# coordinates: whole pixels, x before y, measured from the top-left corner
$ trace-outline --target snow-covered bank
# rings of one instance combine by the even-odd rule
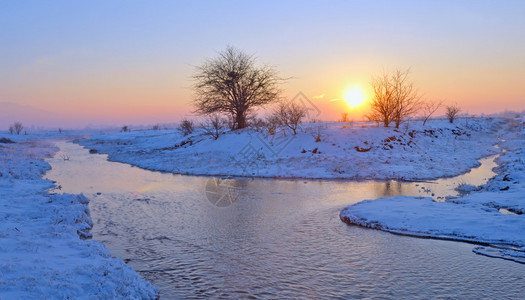
[[[41,178],[50,167],[44,160],[58,150],[45,140],[29,141],[30,136],[17,136],[14,143],[0,143],[0,299],[108,299],[112,298],[141,299],[152,299],[156,297],[157,289],[143,279],[120,259],[112,258],[106,248],[99,242],[79,238],[88,237],[92,223],[87,205],[88,199],[81,195],[61,194],[51,194],[47,191],[55,186],[49,181]]]
[[[146,169],[193,175],[219,175],[300,178],[392,179],[409,180],[438,178],[461,174],[478,165],[478,159],[497,152],[492,146],[497,142],[497,131],[503,120],[488,118],[469,118],[459,120],[453,125],[444,120],[431,120],[424,126],[420,120],[405,124],[398,129],[378,127],[370,123],[326,123],[304,124],[296,136],[282,131],[271,136],[264,130],[245,129],[226,133],[215,140],[199,131],[185,137],[176,130],[139,131],[100,135],[77,141],[83,146],[109,155],[110,160],[132,164]]]
[[[395,233],[424,237],[439,238],[467,241],[483,244],[497,244],[499,247],[475,247],[474,252],[481,254],[509,259],[525,263],[525,215],[525,148],[525,124],[523,117],[509,121],[508,129],[503,137],[504,141],[500,144],[506,151],[498,160],[501,166],[496,169],[498,175],[489,181],[485,186],[477,188],[467,196],[445,202],[434,202],[431,198],[405,197],[384,198],[375,200],[367,200],[345,208],[339,215],[344,222]]]

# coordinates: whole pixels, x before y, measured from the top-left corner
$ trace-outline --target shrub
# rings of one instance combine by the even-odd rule
[[[277,128],[281,125],[281,121],[278,115],[274,114],[270,115],[266,118],[266,126],[267,130],[270,135],[274,135],[276,132]]]
[[[255,117],[249,119],[249,126],[253,128],[256,132],[262,132],[264,128],[268,127],[267,126],[266,121],[263,119]]]
[[[307,111],[305,107],[295,102],[289,103],[285,103],[283,102],[279,104],[277,109],[273,114],[279,119],[281,124],[287,127],[292,130],[293,134],[296,135],[298,126],[302,123],[302,121],[306,116]]]
[[[21,131],[22,131],[24,127],[22,123],[20,122],[15,122],[14,124],[9,127],[9,132],[12,134],[17,133],[15,134],[19,135]]]
[[[451,105],[446,107],[446,115],[450,123],[453,123],[454,121],[457,117],[460,111],[460,108],[456,105]]]
[[[224,128],[227,121],[222,118],[220,114],[216,113],[213,113],[209,115],[208,116],[201,125],[203,129],[205,134],[208,135],[212,136],[216,141],[222,133],[223,135]]]
[[[340,122],[344,123],[348,122],[348,113],[342,113]]]
[[[194,122],[188,119],[183,119],[180,123],[178,129],[182,132],[184,136],[186,136],[193,133],[194,129]]]

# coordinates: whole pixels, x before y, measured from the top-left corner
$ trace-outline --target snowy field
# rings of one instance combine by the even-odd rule
[[[475,253],[512,260],[525,263],[525,216],[525,153],[525,117],[521,116],[509,121],[507,129],[501,133],[502,141],[500,145],[505,151],[496,161],[501,165],[495,169],[498,174],[482,187],[463,187],[471,192],[464,197],[444,202],[435,202],[431,198],[409,197],[395,197],[364,201],[348,207],[341,212],[340,217],[344,222],[400,234],[474,242],[483,245],[473,248]]]
[[[367,200],[346,208],[341,213],[341,219],[348,223],[408,235],[469,241],[482,244],[473,250],[477,253],[525,262],[525,221],[523,217],[525,188],[525,134],[523,117],[510,121],[494,118],[476,118],[460,119],[454,125],[442,120],[432,120],[425,125],[415,121],[404,125],[400,129],[378,127],[369,123],[324,123],[304,124],[295,136],[283,130],[271,136],[264,130],[245,129],[233,132],[227,131],[216,140],[199,130],[185,137],[177,130],[145,130],[104,134],[99,132],[39,133],[26,136],[0,135],[14,141],[0,139],[0,293],[1,299],[50,297],[59,298],[106,298],[151,299],[156,297],[157,289],[144,280],[120,259],[113,258],[102,244],[89,239],[92,222],[89,215],[88,200],[83,195],[55,194],[53,183],[41,178],[50,167],[44,160],[57,151],[51,140],[76,138],[78,143],[98,152],[108,154],[110,160],[124,162],[147,169],[186,174],[291,178],[328,178],[421,180],[459,175],[480,164],[477,159],[505,150],[498,160],[497,176],[481,187],[464,186],[470,193],[464,197],[442,202],[434,202],[431,198],[401,197]],[[92,137],[82,139],[87,133]],[[498,142],[500,149],[494,147]]]
[[[109,155],[110,160],[128,163],[145,169],[195,175],[219,175],[294,178],[392,179],[405,180],[418,180],[454,176],[465,172],[479,164],[478,159],[499,151],[492,146],[498,142],[498,131],[502,126],[502,120],[489,118],[470,118],[457,120],[454,125],[445,120],[430,120],[425,126],[419,121],[405,123],[399,129],[378,127],[370,123],[321,123],[303,124],[296,136],[285,130],[270,135],[264,130],[245,129],[223,134],[216,140],[199,130],[185,137],[177,130],[155,130],[123,132],[95,136],[77,141],[83,146]]]
[[[144,280],[120,259],[112,258],[107,250],[101,243],[88,239],[92,222],[89,215],[88,200],[83,195],[55,194],[51,192],[56,188],[50,181],[41,178],[50,167],[44,159],[53,155],[57,150],[48,139],[52,137],[57,138],[67,136],[55,134],[21,136],[1,135],[14,141],[0,140],[0,299],[155,299],[157,289]]]

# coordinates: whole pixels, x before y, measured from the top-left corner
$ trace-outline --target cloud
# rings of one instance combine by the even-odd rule
[[[316,99],[322,99],[325,95],[326,94],[322,94],[320,95],[314,96],[311,98]]]

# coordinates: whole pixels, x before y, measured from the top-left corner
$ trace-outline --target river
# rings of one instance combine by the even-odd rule
[[[410,183],[367,181],[319,180],[233,179],[176,175],[145,170],[125,164],[107,161],[107,155],[91,154],[81,146],[65,142],[56,142],[60,150],[49,162],[52,168],[45,176],[57,182],[61,192],[85,194],[90,200],[91,216],[94,222],[93,238],[103,243],[113,256],[123,259],[145,278],[160,288],[161,299],[184,298],[357,298],[369,297],[388,298],[521,298],[525,287],[525,269],[520,264],[473,254],[471,244],[438,240],[411,238],[348,225],[340,221],[339,213],[344,207],[363,200],[387,196],[406,195],[434,196],[437,200],[455,193],[450,187],[462,183],[481,184],[493,175],[494,156],[481,161],[482,166],[461,177],[428,182]]]

